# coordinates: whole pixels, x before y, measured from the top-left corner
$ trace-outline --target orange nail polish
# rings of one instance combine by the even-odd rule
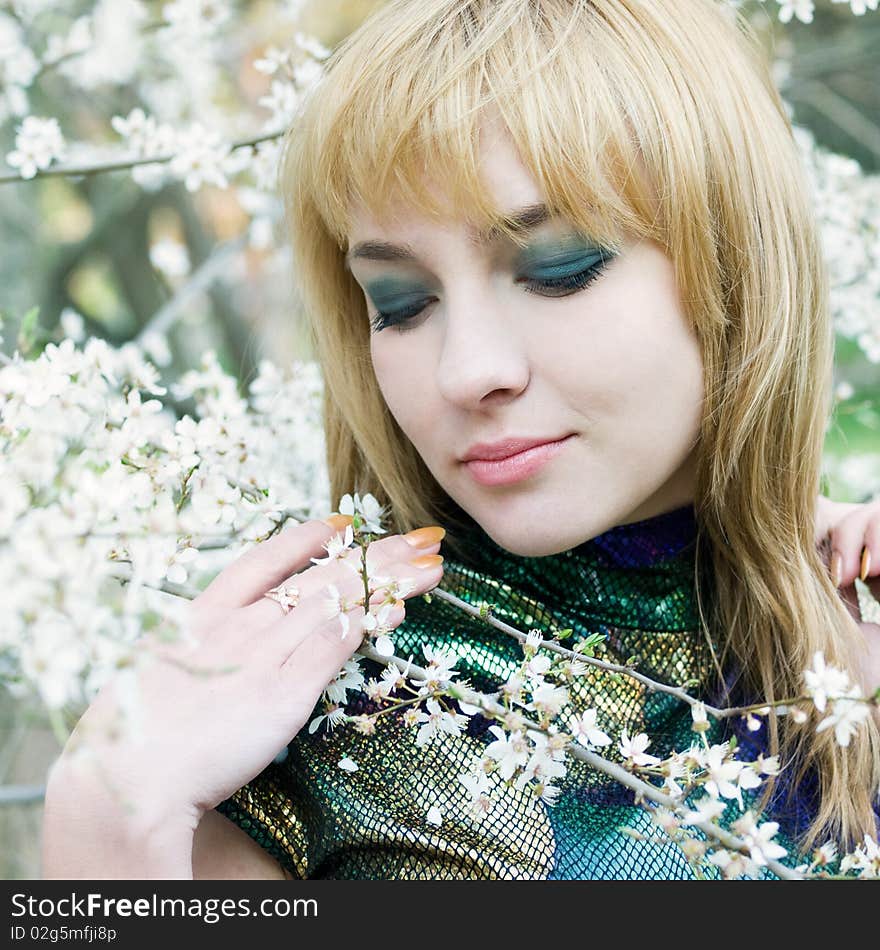
[[[429,526],[413,530],[402,536],[408,543],[414,547],[426,547],[441,541],[446,533],[445,529],[439,526]]]
[[[871,551],[865,546],[862,553],[860,567],[860,578],[862,581],[866,581],[871,567]]]
[[[441,555],[433,554],[419,556],[413,559],[410,563],[417,567],[424,568],[429,568],[438,566],[442,564],[444,559]]]
[[[353,516],[337,514],[322,520],[336,531],[344,531],[353,521]]]
[[[833,551],[831,558],[830,569],[832,582],[835,587],[840,587],[842,571],[841,556],[838,551]]]

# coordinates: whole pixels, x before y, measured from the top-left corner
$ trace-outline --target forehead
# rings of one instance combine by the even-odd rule
[[[491,223],[476,221],[463,208],[456,208],[449,189],[444,183],[444,175],[426,171],[422,179],[425,191],[433,195],[439,205],[447,210],[444,217],[433,216],[399,195],[391,196],[382,208],[370,207],[366,201],[354,201],[349,207],[349,248],[366,240],[392,234],[401,237],[428,227],[435,229],[463,229],[476,246],[497,237],[498,233]],[[523,224],[534,228],[548,217],[537,209],[544,204],[544,196],[538,184],[521,160],[505,127],[497,120],[486,118],[481,124],[476,150],[483,197],[488,199],[500,218],[512,211],[531,210]]]

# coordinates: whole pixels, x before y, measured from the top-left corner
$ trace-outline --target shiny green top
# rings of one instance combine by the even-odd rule
[[[297,877],[348,879],[503,879],[690,878],[695,874],[680,849],[664,838],[630,791],[580,762],[569,758],[557,804],[551,805],[492,776],[494,807],[482,819],[473,814],[470,795],[459,780],[493,739],[487,719],[476,714],[461,735],[445,735],[421,747],[415,744],[416,730],[396,713],[379,717],[375,735],[362,735],[347,725],[309,735],[305,729],[289,745],[286,755],[217,807]],[[440,587],[475,605],[492,604],[492,615],[523,631],[573,629],[572,642],[592,632],[605,635],[603,659],[633,665],[653,679],[672,684],[709,683],[711,654],[700,630],[696,601],[694,512],[690,506],[645,521],[618,527],[571,550],[541,558],[520,557],[503,550],[479,529],[470,537],[467,555],[446,560]],[[461,658],[455,668],[477,690],[494,691],[523,660],[518,641],[436,597],[407,601],[407,617],[394,634],[397,655],[422,660],[422,643],[451,649]],[[596,706],[599,724],[615,741],[602,752],[614,760],[621,728],[650,735],[655,756],[689,747],[694,737],[690,707],[666,693],[649,691],[635,680],[592,668],[570,688],[572,711]],[[364,693],[349,693],[352,714],[376,708]],[[337,765],[346,756],[358,763],[357,772],[344,771]],[[427,820],[431,808],[440,809],[440,826]],[[714,726],[710,741],[720,741],[719,728]],[[369,677],[380,669],[367,660]],[[642,835],[622,834],[622,825]]]

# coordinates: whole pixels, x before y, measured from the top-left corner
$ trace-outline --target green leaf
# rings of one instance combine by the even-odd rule
[[[605,639],[605,635],[597,633],[592,633],[578,641],[574,648],[575,650],[588,656],[594,656],[596,651],[603,643]]]
[[[39,331],[38,321],[39,307],[34,305],[23,317],[19,329],[17,347],[22,354],[28,356],[36,344]]]

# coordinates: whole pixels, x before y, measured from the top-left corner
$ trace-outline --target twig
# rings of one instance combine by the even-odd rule
[[[679,814],[683,814],[685,810],[683,806],[648,783],[642,781],[620,766],[584,748],[571,743],[567,749],[572,755],[604,773],[640,795]],[[700,821],[691,823],[706,835],[714,838],[725,848],[749,855],[750,849],[742,840],[708,821]],[[801,875],[772,859],[767,859],[767,867],[781,879],[802,880]]]
[[[146,336],[152,333],[162,335],[166,334],[191,298],[209,287],[219,278],[225,276],[229,259],[248,245],[248,235],[246,231],[235,238],[220,244],[176,290],[174,294],[148,321],[135,338],[135,342],[142,345]]]
[[[658,682],[630,667],[605,661],[571,650],[551,641],[545,640],[541,644],[541,648],[569,659],[577,660],[605,671],[629,676],[646,686],[649,690],[667,693],[692,706],[701,703],[682,689]],[[486,613],[441,588],[436,588],[431,591],[431,596],[448,602],[472,616],[478,617],[497,629],[523,644],[527,639],[527,634]],[[730,710],[723,710],[703,703],[707,713],[720,718],[741,713],[742,709]]]
[[[793,84],[790,89],[790,97],[806,102],[812,105],[854,140],[877,156],[880,156],[880,127],[868,119],[846,99],[839,95],[824,83],[818,80],[807,80],[806,82]]]
[[[671,686],[652,679],[630,667],[609,662],[574,651],[548,640],[542,640],[541,648],[569,659],[576,660],[606,671],[627,676],[643,684],[651,691],[664,692],[693,707],[701,705],[706,713],[718,719],[732,718],[778,706],[789,706],[796,703],[811,701],[807,696],[793,697],[771,703],[763,702],[742,706],[719,708],[693,697],[680,687]],[[439,587],[431,590],[431,595],[448,602],[474,617],[478,617],[497,629],[522,643],[526,642],[528,635],[464,601]],[[871,699],[860,697],[860,701],[874,703]]]
[[[679,814],[686,813],[684,807],[649,783],[643,781],[620,766],[572,742],[568,747],[570,754],[634,791],[643,798],[647,798]],[[451,695],[484,710],[494,718],[503,718],[508,711],[498,704],[496,696],[480,693],[461,685],[453,685]],[[393,665],[403,672],[408,670],[408,675],[416,674],[427,678],[427,671],[396,656],[388,657],[379,653],[366,639],[356,652],[363,656],[384,666]],[[705,834],[716,839],[725,848],[743,853],[749,853],[748,846],[738,838],[709,822],[701,821],[693,824]],[[179,597],[193,599],[201,592],[165,581],[158,586],[144,585]],[[773,860],[768,860],[767,865],[778,877],[789,879],[802,879],[799,875]],[[519,632],[510,627],[511,633],[519,639]],[[565,650],[576,658],[585,659],[580,655]],[[621,667],[621,672],[627,672],[627,668]],[[534,728],[541,729],[537,724],[532,724]],[[432,594],[439,592],[436,587]]]
[[[619,765],[571,741],[566,749],[573,757],[582,761],[635,792],[637,796],[649,799],[681,815],[685,814],[687,810],[683,805],[661,792],[654,786],[638,778]],[[493,698],[463,686],[453,685],[453,696],[473,705],[478,706],[494,718],[502,718],[509,712]],[[725,848],[748,854],[749,849],[745,842],[711,822],[699,821],[692,824],[707,836],[715,839]],[[384,665],[393,665],[402,671],[408,669],[410,675],[414,674],[427,678],[426,669],[409,664],[397,656],[385,657],[379,653],[366,641],[357,652],[366,657]],[[767,867],[780,878],[798,880],[803,879],[800,875],[774,860],[767,860]],[[538,724],[530,722],[532,728],[545,732]]]
[[[38,170],[33,178],[25,179],[19,174],[0,174],[0,184],[36,180],[34,179],[56,176],[72,176],[77,177],[128,169],[142,165],[168,163],[176,157],[176,152],[162,155],[123,159],[79,167],[60,165]],[[254,146],[263,142],[280,138],[285,134],[285,130],[265,134],[230,144],[230,150],[234,151],[240,148]]]
[[[91,52],[95,49],[95,43],[82,49],[75,50],[65,53],[54,60],[46,61],[42,61],[38,70],[34,75],[32,83],[41,78],[49,72],[65,62],[69,61]],[[168,22],[160,20],[151,22],[141,26],[140,31],[143,34],[154,32],[168,26]]]
[[[13,805],[30,804],[42,801],[45,795],[45,785],[10,785],[8,786],[0,786],[0,806],[7,805]]]

